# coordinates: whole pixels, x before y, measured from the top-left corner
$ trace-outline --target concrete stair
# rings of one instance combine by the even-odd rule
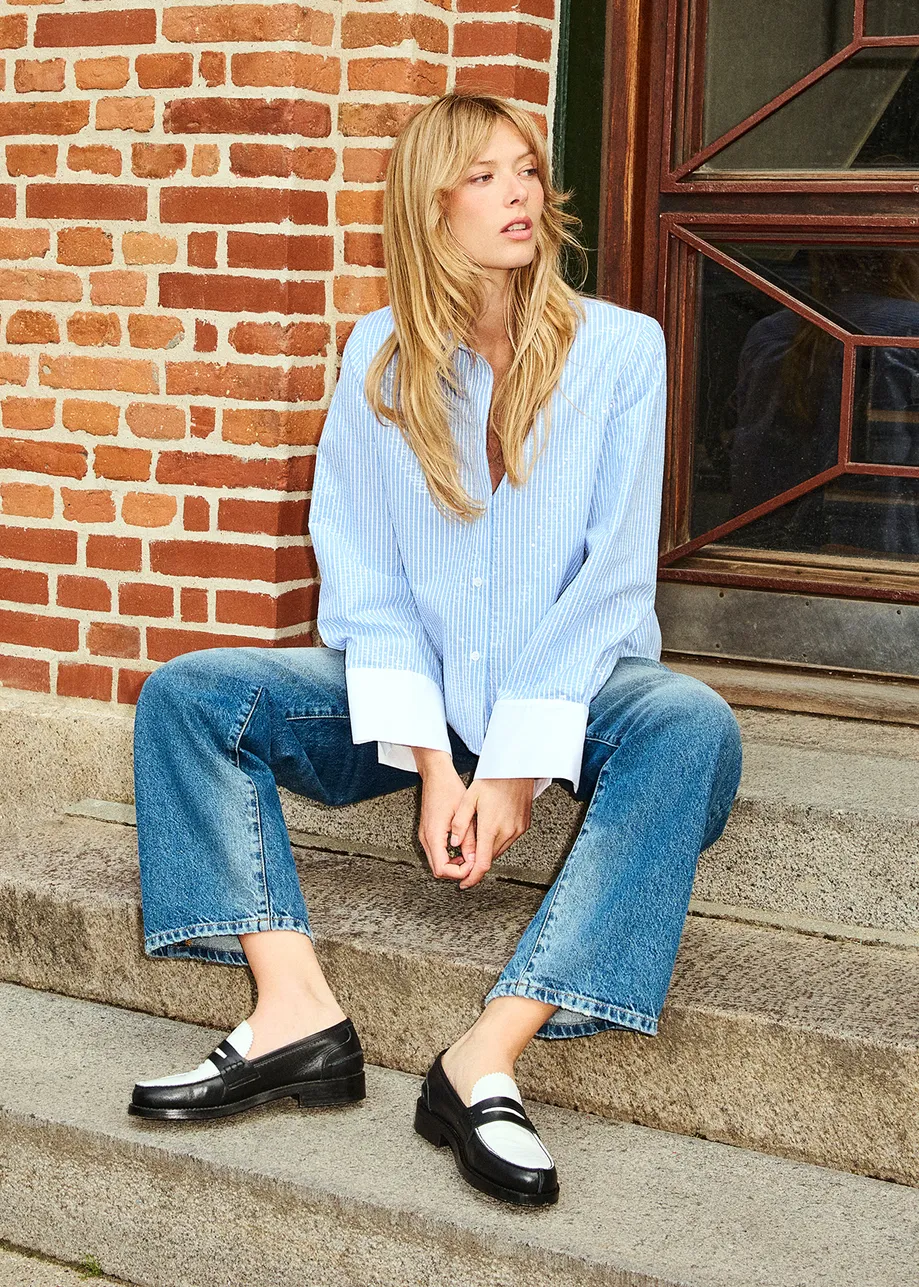
[[[91,1252],[109,1275],[148,1287],[303,1283],[369,1285],[579,1283],[760,1287],[914,1287],[919,1252],[919,926],[919,728],[740,709],[746,763],[740,798],[723,839],[703,856],[658,1037],[615,1031],[574,1042],[532,1042],[518,1067],[520,1085],[559,1163],[564,1197],[554,1212],[518,1213],[468,1190],[445,1157],[412,1136],[410,1107],[429,1059],[468,1024],[573,841],[585,808],[555,785],[535,804],[532,829],[470,896],[430,878],[416,839],[418,793],[413,789],[347,809],[329,809],[281,791],[322,960],[366,1047],[371,1099],[353,1110],[300,1113],[291,1101],[235,1121],[166,1128],[129,1118],[123,1109],[135,1078],[192,1065],[253,1007],[248,971],[190,961],[152,960],[143,955],[130,766],[132,711],[29,694],[0,692],[0,756],[13,767],[0,790],[0,1108],[0,1247],[18,1246],[74,1264]]]
[[[919,954],[908,948],[872,945],[691,914],[686,924],[658,1036],[616,1030],[576,1042],[532,1042],[518,1068],[523,1092],[543,1101],[912,1184],[919,1183]],[[466,895],[413,865],[313,850],[298,850],[299,869],[324,965],[343,1005],[354,1018],[371,1061],[421,1074],[432,1057],[472,1021],[485,994],[542,898],[541,889],[493,879]],[[0,979],[228,1030],[252,1010],[249,971],[200,962],[148,959],[142,949],[135,829],[75,816],[12,828],[0,844]]]
[[[128,1117],[123,1108],[137,1071],[195,1064],[222,1033],[121,1009],[3,984],[0,1002],[6,1021],[0,1028],[0,1237],[62,1260],[92,1253],[105,1273],[153,1287],[346,1287],[353,1285],[515,1287],[855,1287],[914,1287],[919,1232],[919,1194],[915,1190],[707,1141],[540,1105],[528,1105],[556,1158],[565,1189],[557,1207],[518,1211],[466,1188],[446,1151],[432,1149],[410,1129],[419,1078],[383,1068],[368,1069],[368,1099],[347,1109],[299,1111],[291,1100],[220,1123],[147,1123]]]

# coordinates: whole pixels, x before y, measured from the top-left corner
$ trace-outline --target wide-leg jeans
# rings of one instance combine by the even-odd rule
[[[239,933],[285,929],[312,936],[277,786],[327,805],[343,806],[420,784],[419,774],[377,763],[377,742],[352,743],[343,652],[325,647],[269,648],[246,646],[202,649],[174,657],[148,676],[138,696],[134,730],[134,775],[145,950],[152,957],[186,957],[245,966]],[[741,753],[738,725],[727,703],[709,687],[648,658],[622,658],[590,704],[581,776],[574,799],[589,803],[574,844],[517,947],[486,997],[527,996],[559,1007],[537,1035],[564,1039],[619,1027],[655,1035],[679,946],[699,854],[720,836],[730,812],[740,777]],[[463,775],[476,766],[478,757],[448,728],[455,767]]]

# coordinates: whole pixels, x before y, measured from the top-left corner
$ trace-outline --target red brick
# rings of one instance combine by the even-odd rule
[[[143,683],[152,671],[139,671],[131,669],[119,668],[117,678],[117,702],[135,706]]]
[[[28,59],[17,59],[15,63],[14,88],[17,93],[44,92],[57,92],[64,89],[65,61],[62,57],[44,60]]]
[[[49,230],[42,228],[15,228],[5,227],[0,229],[0,259],[13,259],[38,258],[46,256],[50,246]]]
[[[491,14],[503,12],[509,12],[515,15],[522,15],[552,19],[555,14],[555,0],[456,0],[456,10],[460,13],[468,13]]]
[[[50,662],[34,658],[11,656],[0,656],[0,686],[21,690],[41,692],[50,692]]]
[[[81,89],[102,89],[107,90],[123,88],[130,78],[130,60],[121,54],[102,57],[76,60],[74,65],[75,85]]]
[[[0,526],[0,556],[24,562],[66,564],[75,565],[77,554],[77,534],[72,531],[59,531],[30,527]]]
[[[314,401],[323,397],[324,381],[324,369],[318,366],[300,366],[284,367],[237,363],[222,365],[200,361],[188,363],[178,362],[166,363],[166,395],[210,396],[250,401]]]
[[[110,491],[102,489],[91,489],[79,490],[62,488],[63,517],[66,521],[92,524],[113,522],[116,517],[114,501]]]
[[[58,343],[60,339],[57,320],[53,314],[34,310],[18,310],[10,315],[6,329],[6,342],[10,344],[43,343]]]
[[[86,14],[66,13],[57,14],[43,13],[36,16],[33,43],[36,48],[49,47],[70,47],[87,48],[112,45],[127,46],[156,43],[156,10],[135,8],[127,10],[104,10]]]
[[[212,268],[217,266],[217,232],[189,232],[187,242],[187,262],[190,267],[197,267]]]
[[[274,323],[240,322],[230,328],[227,338],[231,347],[240,354],[251,354],[256,353],[269,356],[322,356],[327,352],[329,341],[329,328],[326,322],[308,322]]]
[[[142,88],[174,88],[191,86],[193,79],[193,58],[190,52],[179,53],[138,55],[135,59],[135,66],[138,84]]]
[[[85,146],[72,145],[67,152],[67,164],[69,169],[76,172],[81,171],[118,176],[122,173],[122,159],[119,151],[111,146],[94,144]]]
[[[295,225],[315,224],[326,225],[328,218],[328,201],[325,193],[306,189],[271,188],[254,184],[227,188],[215,186],[163,187],[160,196],[160,218],[163,223],[181,223],[236,224],[263,223],[276,224],[288,219]]]
[[[39,361],[40,385],[69,389],[114,390],[137,393],[159,393],[156,368],[152,362],[111,357],[55,357],[43,353]]]
[[[179,144],[158,144],[137,142],[132,145],[132,172],[140,178],[155,179],[170,177],[185,167],[187,156],[185,145]]]
[[[31,137],[42,135],[63,135],[76,134],[87,126],[89,119],[89,101],[16,101],[0,103],[0,135]]]
[[[117,434],[119,423],[119,408],[109,403],[82,399],[64,399],[62,407],[62,422],[65,428],[74,432],[86,432],[97,436]]]
[[[548,72],[518,64],[478,63],[474,65],[456,67],[456,89],[478,91],[542,105],[547,104],[548,100],[550,81]]]
[[[0,641],[33,648],[41,648],[64,652],[73,652],[79,648],[79,626],[77,621],[45,614],[34,614],[0,609]]]
[[[317,272],[331,271],[334,266],[334,240],[330,234],[310,235],[293,235],[281,233],[252,233],[230,230],[227,235],[227,266],[231,268],[252,268]],[[234,277],[228,281],[237,281],[241,279]]]
[[[57,602],[60,607],[82,608],[98,612],[107,612],[111,610],[111,589],[102,579],[92,577],[60,574],[57,583]]]
[[[294,589],[275,597],[267,593],[261,594],[243,591],[221,590],[216,591],[215,620],[221,623],[278,629],[301,624],[315,614],[315,605],[319,595],[312,587]]]
[[[7,172],[10,177],[23,176],[33,177],[38,175],[53,176],[56,172],[58,148],[56,144],[8,144],[6,148],[6,156]]]
[[[0,273],[0,298],[60,302],[78,302],[82,299],[83,287],[79,277],[73,273],[34,268],[1,268]]]
[[[323,282],[297,281],[226,275],[213,273],[205,274],[164,272],[159,274],[159,306],[164,308],[230,312],[267,312],[289,314],[316,314],[323,310],[325,302],[325,288]]]
[[[0,49],[11,49],[24,47],[27,42],[27,14],[17,14],[0,17]]]
[[[125,184],[31,183],[26,188],[26,216],[30,218],[47,219],[75,218],[83,219],[128,220],[140,223],[147,218],[147,188]]]
[[[302,546],[276,547],[237,544],[203,540],[153,540],[150,547],[150,565],[152,571],[171,576],[191,576],[228,580],[265,581],[273,584],[303,578],[305,563]]]
[[[310,487],[315,465],[315,454],[282,458],[258,459],[203,453],[163,450],[159,456],[156,469],[156,482],[203,487],[220,487],[272,489],[287,493],[305,491]]]
[[[87,536],[86,555],[86,566],[91,567],[99,567],[117,570],[138,572],[141,570],[142,544],[140,540],[135,538],[91,534]]]
[[[87,644],[89,652],[94,655],[116,657],[137,658],[140,653],[140,629],[115,622],[91,622],[87,636]]]
[[[157,617],[172,617],[174,610],[174,589],[167,585],[128,582],[121,585],[118,592],[118,611],[121,616]]]
[[[282,445],[296,445],[301,446],[317,444],[326,413],[320,410],[286,411],[264,408],[226,408],[223,414],[223,441],[241,445],[257,444],[264,447],[274,447]]]
[[[54,514],[55,491],[51,486],[18,482],[0,483],[0,507],[5,515],[14,515],[33,518],[52,518]]]
[[[203,589],[191,587],[182,587],[180,594],[180,617],[183,622],[207,623],[209,618],[208,599],[208,592]]]
[[[552,29],[518,21],[504,23],[459,22],[454,26],[452,55],[457,58],[463,57],[488,58],[511,55],[531,61],[549,63],[552,52]]]
[[[449,31],[445,22],[435,18],[417,14],[394,14],[350,12],[342,15],[341,46],[346,49],[364,49],[376,46],[394,47],[409,41],[428,52],[449,53]]]
[[[112,263],[114,252],[112,234],[103,228],[83,227],[64,228],[58,233],[57,248],[57,259],[60,264],[79,266],[97,266]]]
[[[76,312],[67,320],[67,337],[71,343],[84,346],[97,346],[104,345],[117,346],[121,339],[121,326],[119,316],[115,313],[87,312]]]
[[[195,352],[216,352],[218,345],[218,334],[216,326],[212,323],[196,319],[195,326],[195,335],[194,346]]]
[[[147,655],[151,660],[166,661],[172,658],[195,650],[222,647],[255,646],[269,646],[270,641],[243,635],[220,634],[207,631],[185,630],[173,628],[150,626],[147,630]]]
[[[282,501],[264,501],[239,498],[220,498],[218,502],[218,530],[245,533],[255,533],[273,536],[304,536],[307,531],[307,503],[305,499]]]
[[[409,58],[352,58],[347,67],[348,90],[411,94],[420,97],[440,95],[447,91],[448,67],[442,64],[435,64]]]
[[[204,405],[193,405],[190,409],[191,420],[190,425],[191,435],[196,438],[206,438],[214,431],[216,423],[216,407]]]
[[[224,42],[293,41],[320,46],[330,46],[334,30],[333,14],[292,3],[238,3],[211,7],[177,5],[163,9],[162,32],[164,39],[177,43]]]
[[[23,603],[49,604],[48,577],[46,573],[22,569],[0,568],[0,599]]]
[[[107,702],[111,700],[113,679],[112,667],[94,665],[89,663],[65,662],[61,661],[58,666],[56,692],[60,696],[69,696],[99,700]]]
[[[163,116],[164,133],[188,134],[277,135],[294,135],[304,137],[330,137],[332,124],[329,105],[303,98],[269,100],[253,98],[189,98],[173,100],[166,105]],[[0,132],[21,133],[25,131],[2,130],[3,118],[0,114]]]
[[[76,444],[5,437],[0,439],[0,468],[54,475],[64,477],[83,478],[88,470],[88,454],[86,448]]]
[[[208,531],[210,527],[210,504],[206,498],[198,496],[188,496],[184,498],[183,513],[183,525],[186,531]]]
[[[97,477],[123,481],[147,481],[150,476],[152,453],[146,449],[101,445],[95,449],[93,462],[94,472]]]

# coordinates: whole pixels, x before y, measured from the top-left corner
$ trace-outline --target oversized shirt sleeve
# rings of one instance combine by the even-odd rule
[[[378,762],[415,772],[412,745],[450,751],[443,694],[442,661],[422,623],[405,573],[387,501],[375,438],[385,428],[377,421],[363,391],[364,362],[360,361],[358,322],[345,345],[339,378],[318,443],[308,526],[321,579],[316,624],[323,644],[345,652],[345,675],[353,743],[378,741]]]
[[[606,423],[588,519],[583,565],[539,623],[504,678],[494,702],[474,777],[479,778],[534,777],[534,799],[555,778],[565,778],[578,789],[590,702],[612,673],[625,641],[655,607],[664,448],[666,400],[666,357],[663,331],[655,319],[647,317],[616,381]]]

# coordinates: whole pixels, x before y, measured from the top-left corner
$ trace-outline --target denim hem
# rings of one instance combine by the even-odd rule
[[[294,930],[303,933],[312,940],[312,935],[306,920],[290,917],[248,917],[237,921],[203,923],[144,936],[144,946],[146,954],[155,958],[187,958],[247,967],[249,961],[243,951],[222,950],[204,947],[187,941],[196,938],[207,938],[273,930]]]
[[[633,1030],[649,1036],[657,1035],[659,1021],[653,1016],[590,998],[562,991],[558,989],[520,981],[497,983],[484,998],[484,1006],[495,998],[505,996],[523,996],[570,1011],[574,1011],[588,1016],[584,1023],[553,1022],[552,1016],[534,1035],[546,1039],[568,1038],[593,1035],[614,1028]]]

